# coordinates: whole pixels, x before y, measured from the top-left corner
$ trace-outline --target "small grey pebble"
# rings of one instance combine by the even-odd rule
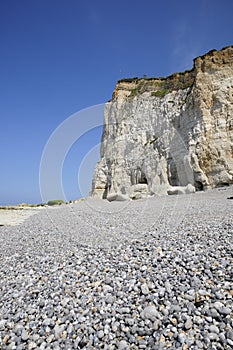
[[[210,316],[214,318],[218,318],[219,317],[219,313],[218,312],[215,308],[211,308],[208,312],[209,316]]]
[[[219,330],[217,326],[213,325],[212,324],[209,328],[210,333],[214,333],[219,334]]]
[[[208,338],[212,341],[217,340],[218,336],[216,333],[214,333],[210,332],[212,333],[208,333]]]
[[[216,302],[215,302],[213,306],[214,306],[215,309],[219,311],[224,305],[220,302],[218,301]]]
[[[129,314],[130,312],[130,308],[126,307],[121,307],[123,308],[119,309],[119,313],[124,314]]]
[[[38,345],[34,342],[30,342],[28,345],[28,350],[32,350],[36,348],[37,346]]]
[[[192,322],[190,318],[188,318],[184,325],[186,330],[190,330],[188,329],[192,328]]]
[[[233,330],[231,329],[227,331],[226,335],[227,339],[229,339],[233,341]]]
[[[127,341],[123,340],[121,340],[118,345],[118,350],[125,350],[129,349]]]
[[[184,344],[186,339],[186,337],[184,333],[180,333],[180,335],[179,333],[177,338],[180,344]]]
[[[154,319],[159,318],[159,314],[155,306],[148,306],[143,310],[142,315],[145,319],[156,320]]]
[[[231,309],[227,307],[223,306],[224,307],[220,308],[219,312],[221,313],[219,314],[225,315],[229,315],[231,313]]]
[[[229,339],[227,339],[227,344],[229,344],[233,349],[233,340]]]
[[[21,334],[21,339],[24,341],[28,340],[29,336],[27,331],[24,329]]]
[[[145,283],[141,285],[141,288],[142,294],[147,295],[149,294],[149,289],[147,284]]]
[[[102,339],[105,335],[105,334],[103,330],[99,330],[97,334],[99,339]]]
[[[147,270],[147,266],[145,265],[144,265],[139,269],[143,272]]]

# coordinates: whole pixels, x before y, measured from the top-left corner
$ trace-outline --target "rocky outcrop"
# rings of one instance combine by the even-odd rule
[[[101,151],[101,158],[95,169],[92,188],[92,195],[101,198],[130,198],[135,199],[153,195],[172,193],[179,193],[179,188],[192,185],[197,191],[233,183],[233,47],[229,46],[219,51],[214,50],[201,57],[195,58],[193,69],[182,73],[177,73],[165,78],[143,78],[123,79],[117,83],[112,99],[105,107],[105,124],[102,138]]]

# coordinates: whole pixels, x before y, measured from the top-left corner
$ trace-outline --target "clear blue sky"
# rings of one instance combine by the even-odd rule
[[[0,114],[1,122],[0,155],[1,164],[0,173],[0,204],[12,204],[22,202],[41,202],[39,183],[39,171],[42,152],[53,131],[67,118],[74,113],[90,106],[103,103],[110,99],[117,80],[124,77],[146,76],[163,76],[192,67],[192,59],[214,48],[218,49],[232,44],[233,26],[233,0],[198,0],[194,1],[180,0],[146,0],[142,1],[134,0],[84,0],[0,0]],[[64,191],[68,200],[77,198],[88,193],[81,193],[77,181],[77,175],[80,163],[87,152],[100,142],[101,127],[84,136],[71,147],[64,163],[63,172],[63,181]],[[92,176],[94,157],[85,168],[86,188],[90,187],[90,180]]]

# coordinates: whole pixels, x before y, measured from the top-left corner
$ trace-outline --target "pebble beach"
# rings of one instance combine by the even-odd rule
[[[76,203],[54,207],[48,207],[33,211],[33,215],[24,218],[13,223],[5,220],[0,229],[0,349],[18,350],[71,349],[117,349],[121,350],[134,349],[183,349],[233,350],[233,202],[230,198],[233,194],[233,186],[188,195],[158,197],[135,201],[117,202],[110,203],[104,200],[88,199]]]

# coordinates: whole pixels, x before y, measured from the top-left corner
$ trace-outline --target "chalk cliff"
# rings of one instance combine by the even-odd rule
[[[177,73],[165,78],[144,78],[122,79],[117,84],[111,101],[105,105],[104,126],[101,148],[101,158],[96,166],[93,178],[92,191],[92,196],[111,200],[129,198],[135,199],[150,195],[155,195],[177,193],[182,189],[187,192],[225,185],[233,184],[233,45],[219,51],[213,50],[201,57],[195,58],[193,69],[182,73]]]

